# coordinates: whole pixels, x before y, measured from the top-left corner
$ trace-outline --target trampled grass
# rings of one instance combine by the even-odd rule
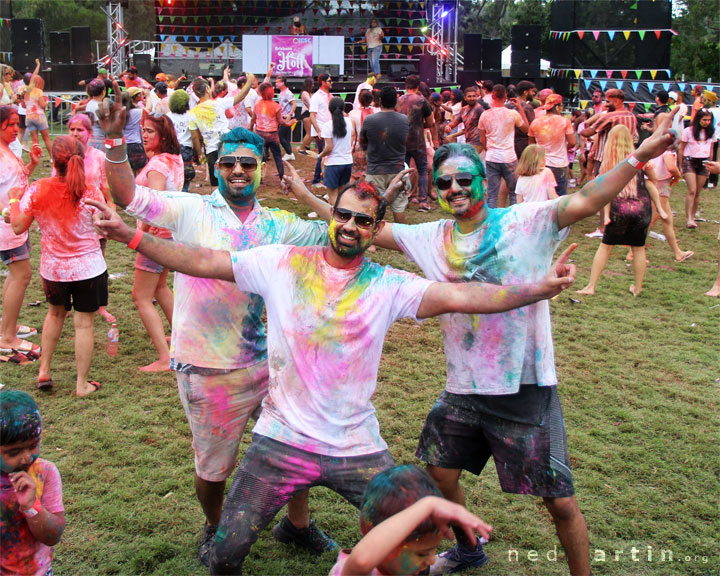
[[[578,499],[589,526],[594,573],[616,576],[718,574],[718,392],[720,385],[719,300],[703,296],[717,275],[717,223],[702,223],[695,232],[676,226],[681,246],[695,251],[696,257],[677,265],[665,243],[648,240],[649,263],[644,293],[636,300],[627,292],[633,276],[620,248],[613,254],[593,298],[567,292],[551,303],[558,372]],[[57,464],[63,477],[67,530],[55,553],[56,574],[207,574],[195,558],[203,518],[193,493],[191,440],[172,374],[146,375],[136,369],[154,359],[152,348],[131,301],[134,254],[121,244],[109,243],[107,257],[109,272],[127,274],[111,282],[110,310],[118,316],[121,355],[111,359],[105,352],[106,323],[98,318],[91,376],[104,384],[100,392],[82,400],[74,396],[73,324],[69,318],[54,361],[55,392],[43,395],[35,392],[36,366],[0,365],[4,385],[25,390],[37,397],[46,423],[41,455]],[[384,436],[397,463],[418,463],[413,455],[424,418],[444,384],[445,367],[438,321],[430,320],[421,327],[406,321],[393,326],[387,338],[374,401]],[[564,556],[541,500],[501,493],[492,463],[479,478],[463,475],[469,508],[495,526],[494,539],[486,548],[492,562],[477,572],[489,576],[567,574]],[[318,559],[276,543],[266,530],[245,563],[246,574],[327,574],[336,556],[330,552]],[[356,511],[338,496],[322,488],[311,491],[311,515],[344,547],[351,547],[360,537]],[[583,237],[596,223],[588,220],[574,227],[568,240],[580,242],[573,256],[579,268],[578,287],[585,285],[598,241]],[[46,308],[39,277],[35,273],[24,303],[42,300],[40,307],[23,307],[21,322],[41,327]],[[720,221],[718,190],[707,190],[701,202],[705,219]],[[305,215],[307,211],[265,188],[259,191],[265,205],[283,207]],[[375,260],[415,271],[402,256],[378,249]],[[685,187],[680,184],[673,193],[672,205],[681,214]],[[33,268],[36,272],[40,253],[39,234],[33,231]],[[423,215],[408,211],[410,223],[438,218],[438,213]],[[308,159],[296,162],[309,172]]]

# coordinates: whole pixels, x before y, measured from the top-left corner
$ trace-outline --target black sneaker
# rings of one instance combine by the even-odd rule
[[[310,527],[299,529],[292,524],[286,515],[278,524],[273,527],[272,532],[273,537],[280,542],[288,544],[288,542],[305,549],[314,555],[320,555],[324,552],[339,549],[337,543],[332,539],[321,529],[316,524],[315,520],[310,520]]]
[[[209,568],[209,561],[210,553],[214,544],[214,538],[219,525],[211,525],[206,522],[204,526],[198,551],[198,561],[205,566]]]

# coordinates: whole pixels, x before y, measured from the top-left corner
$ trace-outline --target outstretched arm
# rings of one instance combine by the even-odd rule
[[[619,194],[632,178],[636,177],[638,170],[625,160],[610,171],[600,176],[584,186],[580,192],[565,196],[557,205],[557,212],[558,228],[561,229],[596,213],[605,205],[611,202],[614,197]],[[678,137],[677,133],[670,129],[672,118],[677,111],[670,114],[661,114],[658,118],[657,128],[653,136],[645,140],[633,154],[638,161],[644,163],[658,156],[675,143]]]
[[[424,295],[417,313],[417,318],[427,318],[446,313],[489,314],[498,313],[525,306],[532,303],[555,296],[574,283],[575,275],[575,266],[567,263],[568,257],[578,244],[574,243],[560,256],[547,276],[540,282],[532,284],[501,286],[476,282],[456,283],[436,282],[429,287]]]
[[[450,525],[460,526],[472,542],[476,533],[488,539],[493,528],[460,505],[435,496],[428,496],[416,502],[411,506],[385,520],[370,530],[354,548],[343,566],[342,575],[347,576],[370,574],[398,547],[402,544],[419,525],[429,517],[446,538],[452,538],[452,531]]]
[[[201,247],[193,247],[155,237],[149,234],[143,234],[139,244],[135,247],[138,251],[166,267],[188,275],[205,278],[214,278],[234,282],[230,253]],[[126,225],[119,215],[111,210],[104,203],[86,199],[85,204],[98,208],[98,212],[93,217],[94,225],[97,232],[106,237],[128,245],[136,234],[142,234],[136,229],[132,229]]]
[[[133,172],[128,161],[126,145],[112,147],[106,153],[106,174],[110,192],[115,203],[124,208],[133,200],[135,188],[135,181]],[[106,98],[101,102],[96,113],[99,124],[108,139],[114,139],[123,138],[123,133],[126,117],[126,109],[122,104],[120,97],[121,91],[117,82],[113,80],[113,90],[112,99]]]
[[[252,73],[247,73],[246,81],[242,88],[234,95],[233,101],[234,105],[236,105],[245,99],[251,87],[253,81],[255,77]]]

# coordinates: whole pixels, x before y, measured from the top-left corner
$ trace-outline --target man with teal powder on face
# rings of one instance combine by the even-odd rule
[[[175,297],[171,348],[172,364],[177,376],[179,394],[192,431],[195,456],[195,490],[206,518],[198,554],[198,560],[207,566],[211,544],[221,516],[226,480],[235,468],[240,440],[250,416],[260,409],[261,401],[267,392],[268,376],[265,326],[261,318],[265,304],[259,296],[242,292],[232,283],[191,277],[178,273],[174,282]],[[130,174],[122,170],[126,153],[123,136],[124,112],[120,104],[105,100],[102,107],[104,114],[100,121],[106,135],[106,169],[114,201],[131,215],[145,222],[171,230],[175,240],[191,245],[230,250],[243,250],[267,244],[315,245],[327,241],[327,226],[323,223],[305,221],[286,211],[262,209],[255,196],[260,181],[263,138],[239,127],[222,136],[215,169],[219,187],[209,196],[176,192],[163,192],[137,186]],[[308,495],[306,490],[288,504],[288,514],[272,532],[282,542],[292,542],[316,554],[337,546],[308,516]],[[307,203],[320,202],[308,193]]]
[[[427,417],[416,452],[447,499],[465,506],[465,496],[459,481],[463,469],[479,475],[492,454],[503,492],[541,496],[553,519],[560,540],[566,553],[571,575],[578,576],[590,574],[588,533],[585,521],[575,498],[563,417],[557,393],[549,304],[545,300],[523,308],[492,315],[446,314],[441,319],[447,363],[447,385]],[[668,131],[671,115],[664,115],[656,132],[625,161],[577,193],[546,202],[491,209],[486,205],[484,165],[473,147],[454,143],[437,149],[433,163],[433,174],[441,206],[453,218],[416,225],[388,224],[374,242],[378,246],[402,251],[421,268],[428,280],[460,282],[475,280],[504,285],[535,281],[548,271],[554,251],[566,236],[570,225],[593,214],[610,202],[633,178],[642,177],[641,166],[671,146],[677,135]],[[439,556],[430,573],[453,573],[488,562],[480,541],[470,542],[462,531],[456,531],[457,546]],[[327,212],[317,213],[327,219]]]

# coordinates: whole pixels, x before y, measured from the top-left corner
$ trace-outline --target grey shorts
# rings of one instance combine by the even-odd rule
[[[29,235],[27,241],[23,244],[17,247],[7,250],[0,250],[0,258],[5,265],[10,265],[11,263],[23,260],[28,260],[30,257],[31,244]]]
[[[555,498],[572,496],[574,491],[562,411],[555,386],[541,387],[526,384],[517,394],[501,396],[463,395],[442,392],[429,414],[422,431],[416,456],[427,463],[445,469],[465,469],[479,476],[490,456],[494,459],[501,487],[504,492]]]
[[[366,175],[365,181],[373,184],[382,195],[385,191],[397,174],[392,174]],[[393,213],[404,213],[409,203],[408,191],[403,190],[402,192],[398,193],[393,202],[388,206]]]

